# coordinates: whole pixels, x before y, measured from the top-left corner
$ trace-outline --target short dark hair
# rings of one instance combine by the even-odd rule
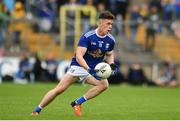
[[[114,20],[115,18],[113,14],[111,12],[107,11],[104,11],[99,14],[99,19],[109,19]]]

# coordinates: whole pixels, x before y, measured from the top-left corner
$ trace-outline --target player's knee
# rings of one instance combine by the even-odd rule
[[[108,83],[102,83],[101,86],[103,90],[104,90],[108,89],[109,85]]]

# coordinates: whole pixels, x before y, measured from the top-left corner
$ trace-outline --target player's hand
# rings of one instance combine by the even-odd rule
[[[112,71],[111,75],[116,75],[118,73],[119,69],[117,65],[113,63],[111,64],[110,65]]]
[[[98,80],[102,80],[101,79],[99,76],[97,76],[96,72],[98,71],[90,68],[89,67],[88,71],[92,76]]]

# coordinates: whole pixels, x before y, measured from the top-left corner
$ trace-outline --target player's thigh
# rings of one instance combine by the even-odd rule
[[[62,78],[57,86],[58,89],[60,87],[65,89],[69,87],[71,84],[75,82],[76,77],[72,75],[68,74],[65,74]]]
[[[88,77],[86,80],[86,83],[96,86],[99,85],[107,86],[108,88],[109,84],[107,79],[102,80],[98,80],[91,76],[92,77]]]

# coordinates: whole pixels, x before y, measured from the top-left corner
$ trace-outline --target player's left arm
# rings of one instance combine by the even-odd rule
[[[113,50],[106,53],[106,59],[107,63],[112,64],[114,63],[114,51]]]
[[[118,72],[118,68],[116,64],[114,64],[114,51],[113,50],[111,51],[106,53],[106,59],[107,63],[109,63],[112,70],[112,75],[116,74]]]

